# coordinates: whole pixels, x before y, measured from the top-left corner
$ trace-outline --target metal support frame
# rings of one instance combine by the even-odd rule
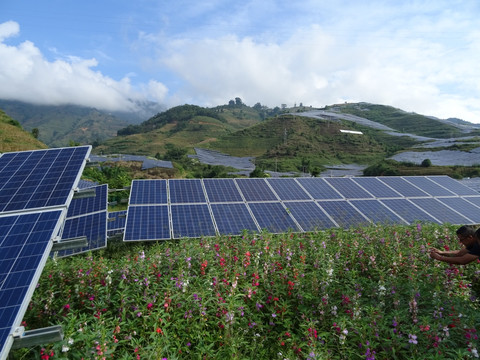
[[[62,250],[66,250],[80,248],[88,246],[88,240],[86,236],[82,236],[80,237],[72,238],[68,239],[64,239],[60,241],[54,241],[54,243],[51,251],[53,252]]]
[[[63,329],[59,324],[54,326],[26,331],[23,326],[18,327],[13,334],[14,341],[12,345],[12,349],[24,348],[43,344],[51,343],[63,340],[64,336]]]

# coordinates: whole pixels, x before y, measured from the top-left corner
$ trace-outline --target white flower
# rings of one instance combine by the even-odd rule
[[[62,347],[62,352],[68,352],[70,349],[68,346],[64,345]]]

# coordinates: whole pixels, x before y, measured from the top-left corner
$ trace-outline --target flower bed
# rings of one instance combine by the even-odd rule
[[[480,267],[476,264],[455,267],[429,259],[428,246],[456,248],[459,244],[455,236],[456,227],[421,224],[413,226],[385,226],[344,230],[340,229],[298,234],[246,234],[242,237],[223,237],[136,244],[111,244],[107,250],[48,262],[25,317],[26,330],[60,323],[64,329],[64,341],[42,347],[12,351],[12,358],[76,359],[309,359],[458,359],[478,357],[479,305],[472,292],[471,284],[477,280]]]

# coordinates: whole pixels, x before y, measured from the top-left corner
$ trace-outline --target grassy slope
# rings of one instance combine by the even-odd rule
[[[16,122],[8,116],[0,109],[0,152],[22,151],[26,150],[43,149],[48,147],[38,140],[34,138],[31,134],[23,130],[20,125],[15,125]]]

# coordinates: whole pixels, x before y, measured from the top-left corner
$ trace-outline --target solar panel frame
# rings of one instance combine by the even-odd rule
[[[171,225],[168,205],[145,205],[143,206],[133,206],[129,207],[127,212],[126,223],[123,240],[124,242],[139,241],[147,241],[166,240],[171,239]],[[156,221],[149,221],[153,218]]]
[[[256,221],[259,225],[260,229],[265,229],[272,233],[279,233],[289,231],[298,231],[300,230],[297,224],[290,214],[288,210],[283,206],[281,202],[252,202],[247,204],[254,215]]]
[[[137,179],[132,181],[129,202],[130,205],[137,205],[141,204],[146,205],[159,205],[168,203],[167,180],[162,179],[146,180],[139,180]]]
[[[316,177],[310,178],[297,178],[297,182],[302,186],[311,197],[312,199],[317,200],[325,200],[330,199],[334,200],[337,199],[339,200],[345,198],[322,178]]]
[[[393,224],[402,224],[407,225],[408,223],[403,219],[393,212],[382,203],[376,199],[364,199],[360,200],[350,200],[350,203],[361,213],[369,219],[372,223]]]
[[[392,198],[401,197],[402,195],[396,191],[386,184],[382,182],[376,177],[356,177],[351,179],[370,193],[377,198]]]
[[[340,177],[329,177],[324,180],[337,190],[346,199],[374,198],[373,196],[352,180],[354,179],[347,177],[348,178]]]
[[[472,220],[476,224],[480,224],[480,197],[479,200],[479,206],[475,205],[463,198],[459,197],[455,197],[441,198],[436,198],[446,205],[454,209],[459,212],[464,216]]]
[[[53,210],[49,209],[41,212],[24,212],[20,214],[9,214],[0,216],[0,246],[2,250],[0,254],[0,278],[4,280],[0,281],[0,358],[6,358],[13,343],[13,333],[20,325],[53,245],[52,239],[59,231],[65,217],[65,210]]]
[[[409,182],[402,177],[394,176],[391,177],[384,176],[380,177],[377,177],[380,181],[393,188],[403,196],[406,197],[429,197],[430,195]]]
[[[234,180],[232,179],[203,179],[203,183],[210,203],[221,202],[243,202],[244,200]]]
[[[455,211],[451,209],[447,206],[441,202],[434,198],[413,198],[409,200],[429,214],[433,216],[441,222],[443,223],[460,224],[467,224],[472,222],[472,220],[467,218]]]
[[[206,199],[202,184],[201,179],[169,179],[168,182],[170,204],[175,204],[206,203]]]
[[[364,225],[369,225],[370,223],[369,219],[365,218],[361,213],[346,200],[336,200],[332,201],[316,201],[328,215],[341,227],[350,227]]]
[[[427,176],[427,178],[442,186],[446,187],[457,195],[462,196],[477,196],[480,194],[474,190],[454,179],[447,176]]]
[[[246,231],[260,232],[260,229],[245,203],[212,203],[211,208],[218,231],[220,234],[229,235],[239,235]]]
[[[418,187],[422,190],[428,194],[432,196],[455,196],[456,194],[448,190],[444,187],[431,180],[426,177],[422,176],[410,176],[407,178],[403,178],[407,181]]]
[[[172,220],[172,238],[176,239],[188,237],[216,236],[216,231],[215,226],[207,204],[172,204],[170,208]],[[192,226],[195,222],[196,226]]]
[[[255,201],[278,201],[277,197],[268,184],[263,178],[251,178],[245,179],[240,178],[234,180],[239,187],[244,199],[248,202]]]
[[[287,207],[287,209],[296,220],[297,222],[304,231],[314,231],[322,229],[326,229],[334,227],[338,227],[338,224],[320,207],[318,205],[315,201],[290,201],[283,204]]]
[[[273,189],[277,195],[282,201],[295,200],[312,200],[311,196],[304,190],[294,178],[270,178],[266,180]]]
[[[127,210],[118,210],[120,211],[116,211],[108,212],[107,227],[107,237],[116,235],[124,233],[126,220]]]
[[[405,220],[410,224],[417,222],[433,222],[441,225],[440,221],[424,211],[407,199],[403,198],[398,199],[381,199],[380,201],[391,210],[400,217]]]
[[[106,211],[108,203],[108,184],[93,186],[91,189],[95,191],[95,195],[93,196],[82,198],[73,198],[68,207],[67,218],[69,218],[99,211]]]

